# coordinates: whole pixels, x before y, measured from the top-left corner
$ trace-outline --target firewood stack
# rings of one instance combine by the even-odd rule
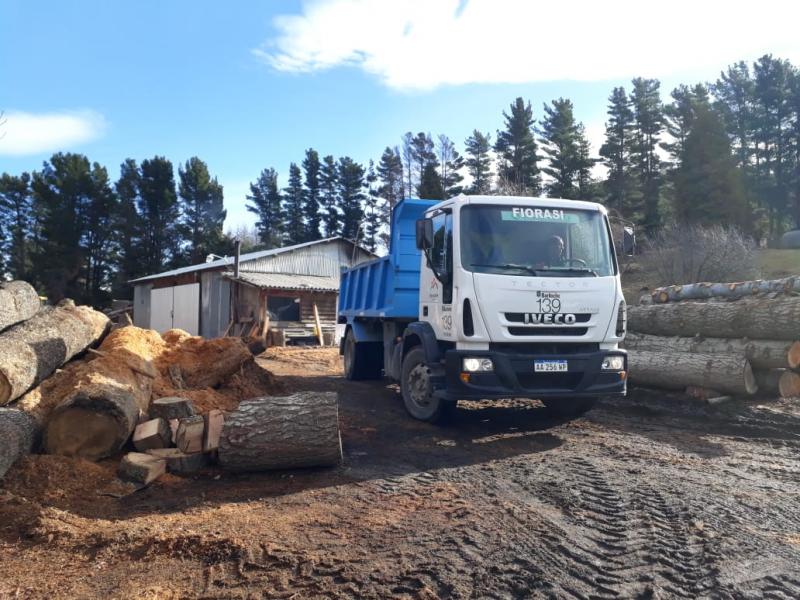
[[[183,474],[196,472],[217,457],[221,439],[227,439],[229,451],[224,465],[235,470],[330,465],[341,459],[336,398],[326,398],[324,394],[295,394],[283,402],[267,397],[260,400],[270,418],[242,421],[235,410],[229,414],[237,429],[223,438],[227,416],[213,403],[225,401],[227,411],[251,396],[283,392],[283,387],[269,372],[257,366],[247,345],[239,338],[202,339],[175,329],[162,334],[128,325],[113,329],[107,314],[66,301],[55,307],[42,307],[38,295],[29,284],[20,281],[0,284],[0,479],[19,457],[38,451],[96,461],[132,450],[119,465],[119,476],[146,485],[166,471]],[[266,446],[284,454],[271,456],[269,462],[249,460]]]
[[[758,393],[765,396],[800,397],[800,276],[777,280],[763,280],[734,283],[703,283],[659,288],[628,310],[629,332],[623,345],[629,352],[630,381],[647,386],[683,390],[690,396],[713,403],[727,396],[751,396]]]

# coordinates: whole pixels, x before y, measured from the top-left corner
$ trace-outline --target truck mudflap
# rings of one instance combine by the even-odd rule
[[[445,353],[444,386],[438,388],[434,395],[448,401],[465,400],[496,399],[513,397],[541,399],[558,398],[587,398],[605,396],[624,396],[626,392],[627,374],[627,353],[623,350],[602,350],[577,354],[520,354],[495,351],[476,351],[450,350]],[[468,378],[463,376],[462,362],[465,357],[491,358],[494,366],[493,372],[470,373]],[[534,366],[537,361],[566,362],[567,370],[558,372],[536,372]],[[624,357],[624,372],[603,370],[601,366],[605,358],[614,355]]]

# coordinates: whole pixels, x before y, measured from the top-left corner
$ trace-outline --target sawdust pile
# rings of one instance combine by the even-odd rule
[[[317,347],[300,346],[296,347],[270,347],[260,357],[269,361],[274,361],[293,368],[328,374],[340,374],[342,370],[342,360],[338,353],[338,349],[327,347]]]

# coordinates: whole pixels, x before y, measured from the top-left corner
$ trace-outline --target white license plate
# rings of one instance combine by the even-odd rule
[[[568,372],[568,360],[534,360],[534,372]]]

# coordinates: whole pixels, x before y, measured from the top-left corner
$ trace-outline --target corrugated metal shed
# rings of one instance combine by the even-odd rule
[[[311,275],[299,275],[283,273],[263,273],[241,272],[238,280],[232,275],[228,275],[227,278],[246,283],[261,288],[312,291],[329,291],[336,292],[339,288],[339,276],[334,277]]]

